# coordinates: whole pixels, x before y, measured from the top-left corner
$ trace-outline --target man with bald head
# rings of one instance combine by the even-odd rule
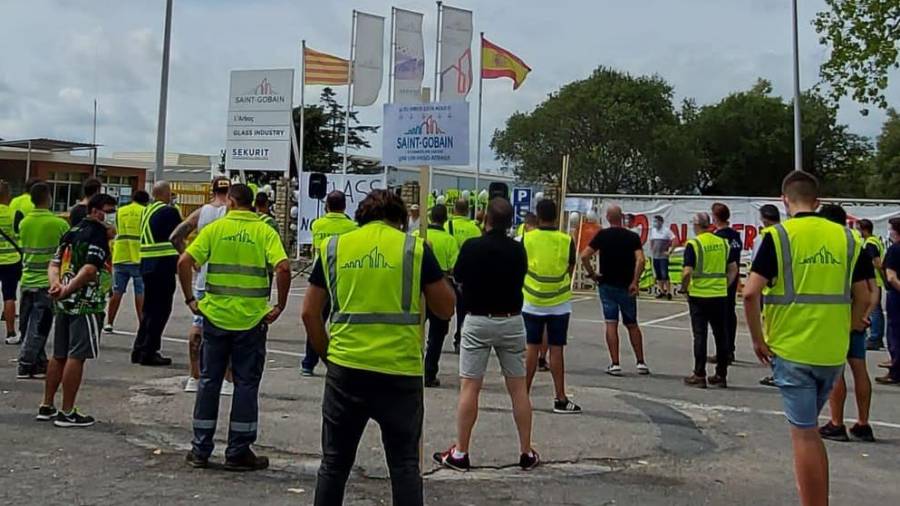
[[[682,278],[682,291],[687,293],[694,341],[694,372],[683,380],[686,385],[703,389],[709,385],[721,388],[727,388],[727,370],[732,349],[729,345],[727,325],[728,298],[728,287],[738,276],[739,250],[733,253],[728,240],[710,232],[711,221],[709,214],[702,212],[696,214],[693,219],[694,237],[686,242]],[[708,329],[711,325],[716,345],[716,374],[708,378],[706,373],[708,338]]]
[[[172,194],[170,184],[165,181],[157,181],[152,188],[153,202],[144,209],[141,219],[141,233],[140,242],[141,268],[146,304],[144,304],[139,329],[135,340],[131,357],[132,363],[148,366],[169,366],[172,360],[160,354],[162,334],[170,316],[176,284],[178,251],[169,238],[181,222],[180,212],[171,204]]]
[[[636,357],[636,369],[639,374],[645,375],[651,373],[644,359],[642,334],[637,321],[637,300],[639,282],[645,263],[640,237],[623,226],[623,211],[618,205],[612,204],[607,207],[607,219],[609,226],[599,231],[581,254],[582,263],[588,276],[597,283],[606,325],[605,334],[611,361],[606,371],[609,375],[622,376],[622,369],[619,362],[619,343],[618,326],[620,314],[623,322],[629,334],[630,341]],[[592,259],[597,253],[599,269],[595,270]]]

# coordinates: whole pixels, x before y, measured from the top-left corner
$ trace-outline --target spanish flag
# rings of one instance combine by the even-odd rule
[[[344,85],[348,84],[349,78],[349,65],[348,60],[317,51],[309,48],[304,48],[305,84],[314,85]]]
[[[510,52],[494,44],[482,37],[481,62],[481,77],[484,79],[509,78],[513,80],[513,90],[518,89],[524,81],[531,70],[522,60]]]

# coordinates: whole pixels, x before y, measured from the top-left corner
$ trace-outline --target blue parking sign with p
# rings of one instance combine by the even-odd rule
[[[530,211],[532,198],[532,188],[515,188],[513,191],[513,205],[515,212],[515,224],[518,225],[524,222],[525,215]]]

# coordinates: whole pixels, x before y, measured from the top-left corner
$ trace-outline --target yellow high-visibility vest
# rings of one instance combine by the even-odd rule
[[[523,243],[527,253],[528,268],[523,287],[523,297],[526,302],[535,306],[554,306],[569,301],[571,297],[571,278],[569,272],[569,263],[572,238],[567,234],[553,230],[547,230],[535,229],[523,236]]]
[[[421,303],[421,272],[424,248],[423,240],[404,233],[382,222],[372,222],[356,230],[327,239],[320,257],[332,303],[332,311],[329,330],[328,360],[341,366],[389,374],[420,377],[423,373],[423,344],[420,324],[423,310]]]
[[[116,215],[116,229],[117,233],[113,247],[113,264],[136,264],[140,263],[141,253],[141,220],[144,207],[136,202],[133,202],[118,209]]]
[[[812,365],[831,366],[842,365],[846,360],[851,328],[851,288],[853,269],[862,249],[849,229],[817,216],[790,219],[766,232],[773,238],[778,264],[778,275],[764,299],[765,335],[769,348],[778,356],[791,361]]]
[[[167,240],[156,242],[153,235],[150,225],[150,221],[153,215],[154,215],[167,205],[162,202],[157,201],[150,204],[142,211],[141,224],[140,253],[140,258],[154,258],[170,256],[177,256],[178,253],[171,241]]]
[[[687,242],[692,245],[696,259],[688,288],[688,293],[691,297],[706,298],[727,297],[727,263],[729,251],[729,245],[727,240],[708,232],[704,232]]]

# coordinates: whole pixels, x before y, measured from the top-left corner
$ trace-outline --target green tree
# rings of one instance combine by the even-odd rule
[[[559,184],[561,159],[564,154],[570,154],[569,192],[602,192],[655,193],[669,190],[665,179],[659,177],[659,167],[653,164],[665,161],[653,150],[678,145],[678,139],[672,139],[669,143],[657,142],[657,133],[662,127],[677,127],[678,119],[672,104],[672,87],[659,77],[638,77],[600,66],[589,78],[567,84],[529,113],[516,113],[507,120],[505,127],[494,132],[491,145],[501,161],[524,181],[554,185]]]
[[[818,14],[814,22],[815,27],[820,36],[820,42],[830,47],[829,59],[820,67],[820,75],[831,85],[831,97],[834,101],[848,95],[861,104],[870,104],[883,108],[887,107],[884,91],[888,85],[889,72],[898,67],[898,42],[900,38],[900,0],[826,0],[828,9]]]
[[[346,116],[346,109],[335,99],[336,93],[329,86],[322,90],[319,104],[305,106],[304,123],[304,170],[322,172],[339,172],[342,164]],[[351,127],[349,131],[348,144],[351,150],[371,147],[365,135],[377,133],[379,127],[375,126],[360,125],[357,116],[357,111],[351,111],[350,116]],[[296,132],[298,139],[300,134],[300,106],[293,109],[294,124],[298,127]],[[296,163],[292,154],[292,168],[296,171]]]
[[[701,192],[707,194],[769,196],[779,195],[781,179],[794,167],[792,104],[772,94],[771,83],[760,79],[750,90],[731,94],[716,104],[704,107],[686,125],[701,147],[703,164],[698,166]],[[847,126],[838,123],[836,106],[815,93],[809,92],[802,95],[801,104],[804,121],[802,131],[804,169],[818,176],[823,183],[824,193],[834,196],[861,196],[865,194],[865,183],[872,148],[863,137],[850,133]]]
[[[872,196],[896,198],[900,195],[900,116],[895,109],[889,109],[887,119],[877,140],[877,152],[873,162],[873,176],[870,186]]]

